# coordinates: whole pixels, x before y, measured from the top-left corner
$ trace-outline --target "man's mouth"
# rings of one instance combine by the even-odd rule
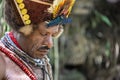
[[[43,52],[47,53],[45,52],[49,52],[50,49],[46,46],[43,46],[39,48],[38,51]]]
[[[50,51],[48,50],[41,50],[39,49],[40,52],[45,52],[45,53]]]

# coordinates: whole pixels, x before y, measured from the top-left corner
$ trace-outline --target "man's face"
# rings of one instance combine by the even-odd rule
[[[29,36],[27,36],[24,42],[24,48],[25,52],[27,52],[31,57],[36,58],[41,58],[48,53],[49,49],[53,47],[53,40],[52,40],[54,35],[59,32],[59,28],[60,26],[59,25],[50,27],[48,29],[45,25],[45,23],[43,23],[37,26],[39,27],[33,31]]]

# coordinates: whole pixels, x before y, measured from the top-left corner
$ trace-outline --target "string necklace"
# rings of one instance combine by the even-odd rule
[[[8,34],[7,32],[4,37],[4,38],[1,39],[2,43],[8,48],[12,51],[14,52],[21,58],[26,62],[31,64],[37,66],[41,67],[45,65],[45,63],[43,59],[35,59],[26,54],[26,53],[16,46],[16,44],[14,44],[14,42],[17,43],[17,40],[16,42],[14,38],[11,40],[11,38]],[[11,33],[12,32],[8,33],[11,34]],[[19,44],[17,44],[17,45],[18,45]]]

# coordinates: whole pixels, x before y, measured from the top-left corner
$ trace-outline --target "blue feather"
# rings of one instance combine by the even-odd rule
[[[69,23],[73,20],[70,18],[66,18],[63,16],[58,16],[58,17],[50,21],[47,25],[47,27],[49,27],[54,26],[59,24],[62,25],[68,23]]]

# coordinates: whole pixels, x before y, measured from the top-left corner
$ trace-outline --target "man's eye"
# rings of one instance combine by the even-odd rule
[[[59,33],[56,33],[52,34],[52,37],[56,37],[58,34]]]
[[[56,32],[58,33],[54,33],[52,36],[52,37],[57,38],[63,33],[59,32]]]
[[[47,36],[47,33],[39,33],[43,36]]]
[[[60,37],[63,32],[63,29],[60,29],[60,30],[52,35],[55,39],[56,38]]]

